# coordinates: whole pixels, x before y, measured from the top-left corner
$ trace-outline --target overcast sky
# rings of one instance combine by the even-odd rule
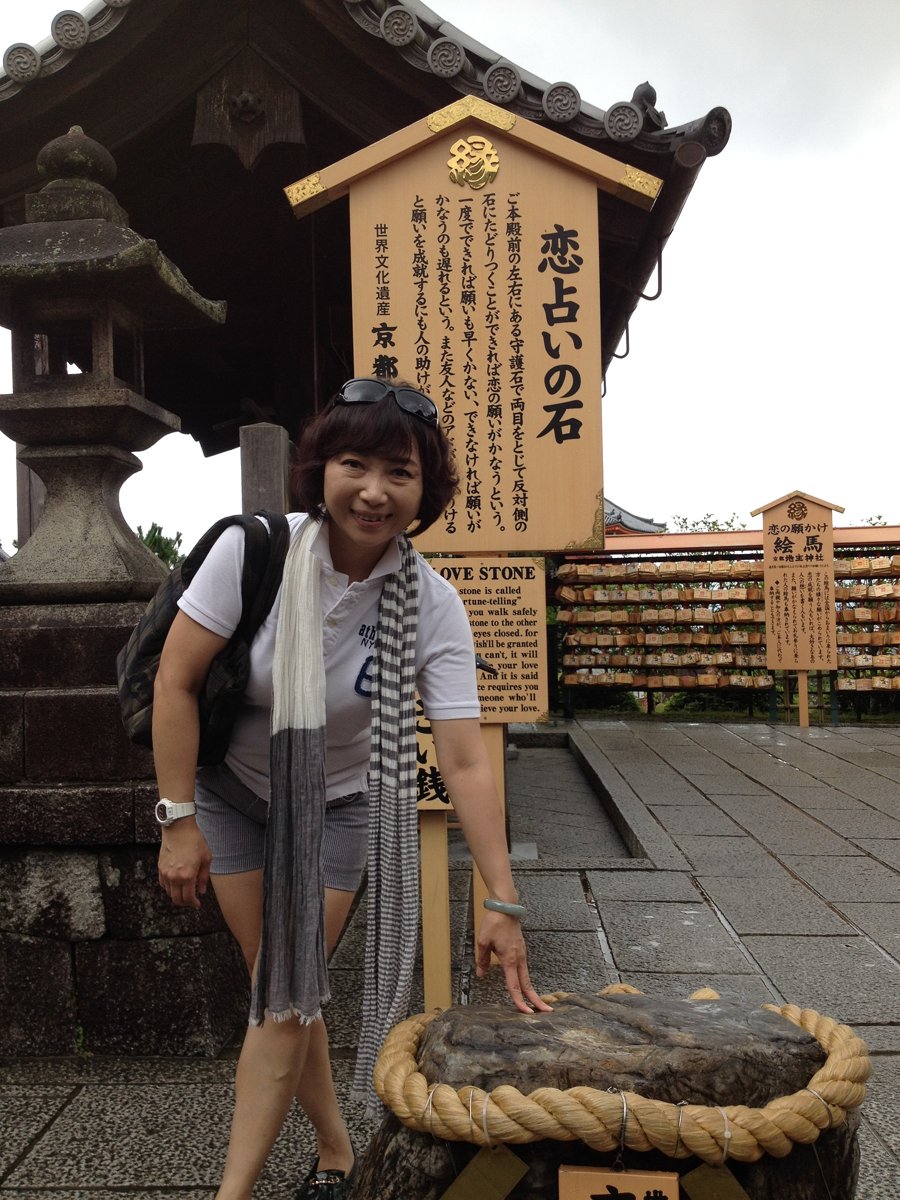
[[[725,152],[705,164],[665,252],[662,298],[640,304],[632,322],[630,356],[610,367],[604,410],[605,493],[615,503],[654,520],[736,513],[751,527],[750,511],[797,488],[846,508],[836,523],[859,524],[876,515],[899,525],[897,348],[900,245],[895,226],[898,185],[897,125],[900,103],[900,5],[896,0],[644,0],[640,5],[608,0],[498,0],[433,0],[432,7],[464,32],[543,79],[573,83],[586,101],[603,109],[631,97],[635,85],[649,79],[670,125],[683,125],[721,104],[731,112],[735,128]],[[192,439],[172,435],[145,456],[146,470],[122,487],[123,512],[132,525],[159,520],[169,534],[181,529],[190,544],[217,515],[240,507],[237,454],[204,460]],[[0,43],[42,40],[60,1],[28,0],[27,6],[2,5]],[[15,530],[12,451],[0,443],[0,542],[9,551]],[[8,374],[0,374],[0,390],[9,391]]]

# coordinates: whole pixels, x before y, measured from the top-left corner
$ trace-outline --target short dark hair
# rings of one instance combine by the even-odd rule
[[[324,515],[324,473],[326,463],[340,453],[350,451],[392,459],[408,459],[413,444],[417,447],[422,469],[423,495],[415,526],[407,532],[411,538],[427,530],[448,507],[458,489],[459,481],[452,448],[440,424],[432,425],[402,410],[390,394],[375,403],[337,404],[333,399],[302,430],[290,476],[291,502],[296,511],[305,512],[320,520]],[[393,386],[410,386],[393,380]]]

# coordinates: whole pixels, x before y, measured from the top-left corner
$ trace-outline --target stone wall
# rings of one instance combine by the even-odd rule
[[[0,1055],[66,1055],[81,1049],[101,1054],[208,1055],[217,1053],[247,1018],[247,989],[243,964],[210,892],[199,911],[174,910],[156,882],[157,830],[152,811],[156,796],[150,755],[132,746],[123,732],[115,691],[115,657],[141,612],[142,603],[0,606]]]

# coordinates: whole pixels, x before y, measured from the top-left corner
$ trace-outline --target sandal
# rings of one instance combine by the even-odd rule
[[[351,1193],[356,1174],[357,1162],[356,1157],[349,1172],[336,1169],[319,1170],[317,1158],[312,1168],[295,1195],[295,1200],[347,1200]]]

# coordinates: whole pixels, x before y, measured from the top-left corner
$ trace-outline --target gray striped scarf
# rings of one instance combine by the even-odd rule
[[[311,519],[287,552],[273,666],[273,701],[270,748],[271,798],[266,832],[262,938],[250,1014],[251,1024],[297,1017],[306,1024],[321,1017],[321,1007],[330,999],[324,941],[324,890],[322,856],[325,802],[326,710],[318,559],[310,550],[319,528]],[[415,649],[418,608],[418,571],[415,552],[406,537],[401,537],[401,569],[386,579],[381,595],[373,673],[367,897],[367,929],[362,1017],[353,1096],[365,1100],[371,1116],[379,1108],[372,1084],[373,1066],[387,1031],[407,1014],[418,932],[418,841],[416,808]]]

